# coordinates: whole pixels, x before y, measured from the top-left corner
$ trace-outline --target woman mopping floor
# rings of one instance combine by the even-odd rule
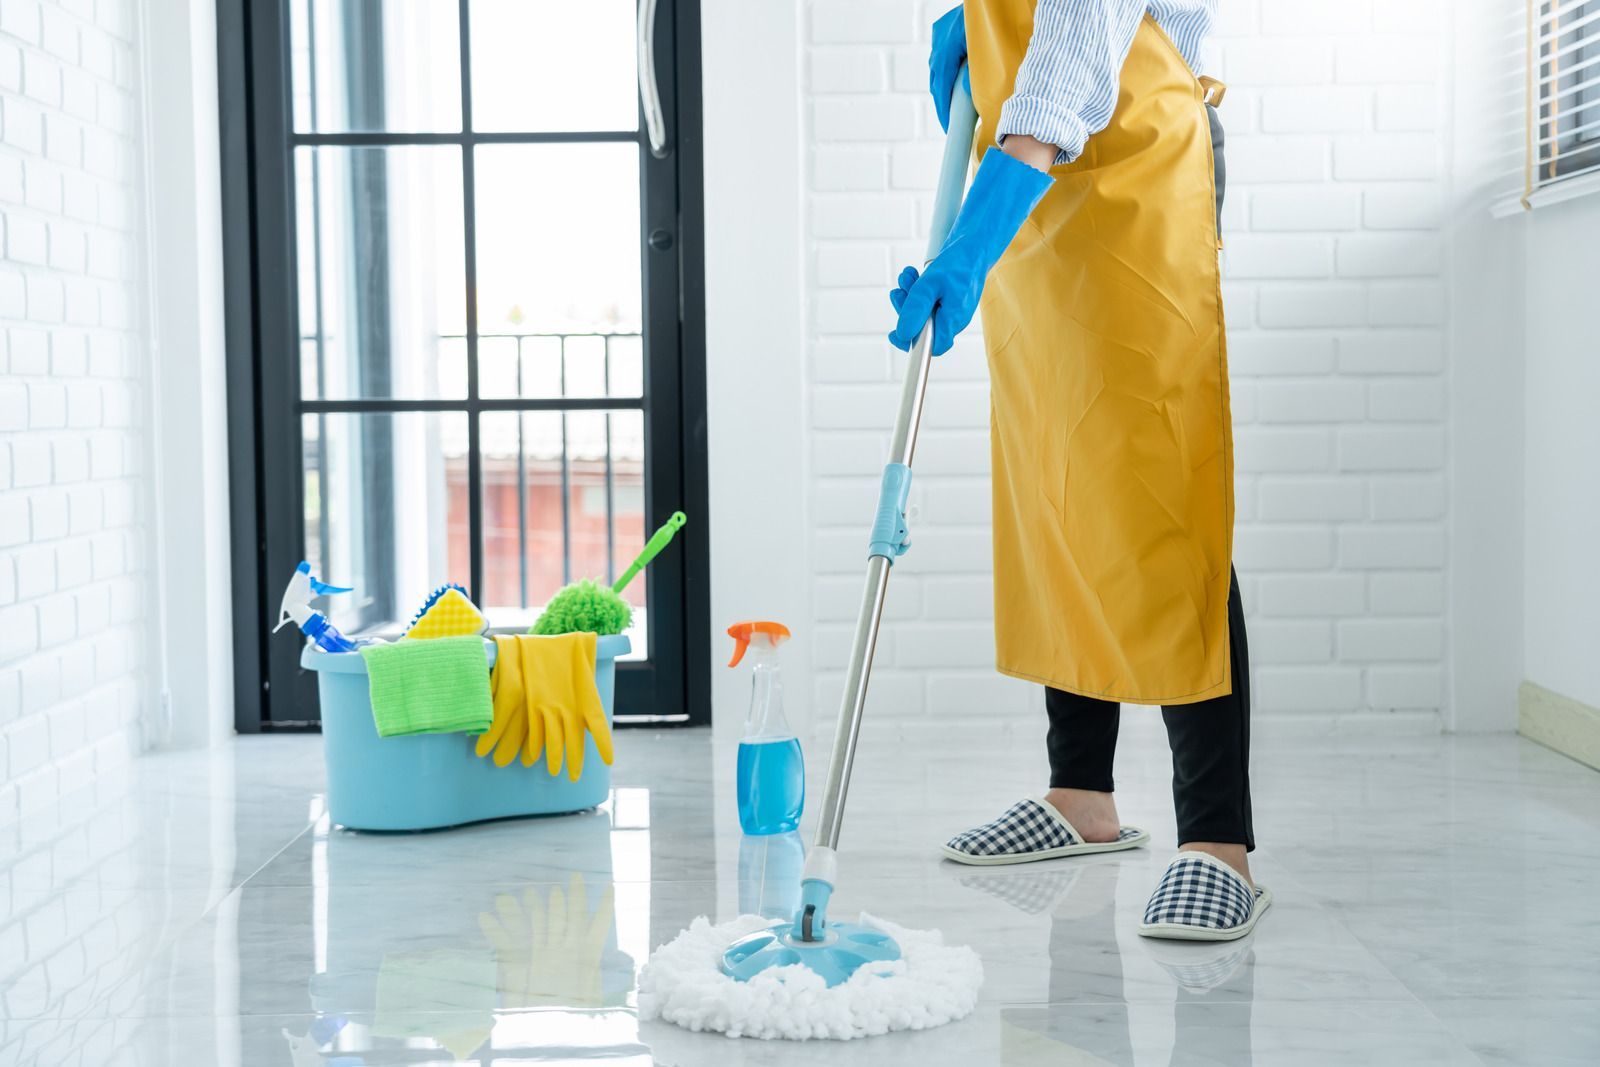
[[[943,850],[964,864],[1005,864],[1138,847],[1149,834],[1119,822],[1111,773],[1121,703],[1161,705],[1172,747],[1179,851],[1150,897],[1138,932],[1156,937],[1225,941],[1248,933],[1272,898],[1252,880],[1246,855],[1254,848],[1248,776],[1248,662],[1239,587],[1232,573],[1233,462],[1218,254],[1224,179],[1219,83],[1193,74],[1217,0],[969,0],[934,26],[931,89],[943,123],[952,84],[965,60],[979,119],[980,166],[950,237],[922,274],[908,266],[891,298],[899,317],[890,341],[907,349],[935,308],[933,352],[944,353],[981,305],[991,379],[997,669],[1046,686],[1051,787],[1041,800],[1023,799],[993,821],[954,836]]]

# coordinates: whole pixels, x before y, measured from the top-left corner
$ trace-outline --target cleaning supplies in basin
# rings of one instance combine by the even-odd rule
[[[438,588],[430,595],[416,614],[404,636],[415,639],[432,639],[455,636],[482,635],[488,628],[488,621],[470,598],[464,587],[454,583],[449,583]]]
[[[639,555],[621,576],[609,587],[587,578],[558,590],[529,632],[541,635],[554,635],[575,632],[590,632],[602,635],[623,633],[631,621],[632,607],[620,596],[634,577],[663,550],[687,519],[680,510],[655,532]]]
[[[374,721],[380,737],[457,732],[480,733],[491,728],[493,713],[487,657],[482,639],[474,635],[426,640],[405,640],[361,646],[360,651],[367,670]]]
[[[480,757],[492,754],[497,766],[507,766],[520,750],[522,765],[531,766],[543,753],[548,773],[556,776],[564,762],[570,780],[576,781],[582,773],[586,749],[585,734],[592,736],[600,759],[609,766],[614,751],[608,720],[595,683],[597,634],[590,632],[559,635],[496,635],[496,664],[491,681],[494,714],[491,728],[479,738],[475,750]]]
[[[337,653],[357,651],[357,644],[346,637],[322,614],[311,607],[310,602],[314,597],[352,592],[351,588],[335,586],[321,581],[312,575],[307,561],[301,561],[292,576],[280,601],[280,611],[274,633],[293,620],[301,630],[316,646],[324,651]]]
[[[520,766],[504,768],[473,756],[476,737],[463,734],[426,734],[386,738],[379,736],[371,704],[367,664],[361,655],[329,654],[308,643],[301,653],[299,664],[316,676],[322,715],[322,739],[327,768],[326,810],[333,823],[352,830],[411,831],[528,815],[571,813],[601,805],[612,792],[612,771],[591,748],[577,781]],[[630,649],[629,637],[620,634],[597,640],[594,682],[604,709],[610,714],[616,687],[616,659]],[[544,843],[562,836],[557,830],[541,827],[536,835]],[[495,646],[479,639],[487,657],[495,655]],[[481,660],[479,668],[487,685],[488,663]]]
[[[730,667],[738,666],[749,650],[752,660],[752,699],[737,757],[737,794],[739,821],[745,834],[758,835],[785,833],[797,829],[804,803],[804,764],[799,742],[787,723],[782,706],[782,688],[776,650],[791,634],[780,622],[757,621],[736,624],[727,630],[737,643]]]

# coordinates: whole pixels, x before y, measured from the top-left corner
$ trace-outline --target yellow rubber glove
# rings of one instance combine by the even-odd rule
[[[581,776],[585,755],[585,732],[593,736],[598,753],[604,764],[611,765],[613,761],[613,745],[609,722],[595,683],[597,636],[588,632],[577,636],[581,639],[574,643],[569,658],[571,698],[562,702],[558,709],[564,730],[569,780],[575,781]]]
[[[479,736],[475,750],[477,755],[482,758],[493,751],[496,766],[505,767],[514,759],[529,733],[522,661],[516,636],[495,636],[497,655],[491,678],[493,716],[490,730]]]
[[[527,738],[521,761],[531,767],[542,748],[548,773],[558,775],[564,757],[570,781],[581,777],[585,754],[584,733],[593,734],[600,757],[608,766],[613,761],[613,747],[609,724],[594,682],[597,637],[592,632],[553,636],[519,635],[527,707]]]
[[[521,762],[524,767],[532,767],[546,747],[547,724],[532,703],[531,693],[525,692],[525,700],[523,712],[526,729],[526,734],[521,755]],[[559,763],[560,757],[560,737],[557,731],[556,738],[555,760]],[[525,662],[523,670],[525,677],[530,675],[529,666]],[[523,654],[520,646],[518,654]]]

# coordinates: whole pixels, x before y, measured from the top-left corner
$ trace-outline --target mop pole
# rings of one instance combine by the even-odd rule
[[[910,547],[905,513],[911,482],[911,470],[932,360],[933,322],[931,316],[911,347],[901,397],[870,540],[866,584],[860,606],[814,844],[807,857],[802,878],[802,896],[793,934],[804,941],[816,941],[825,938],[826,906],[837,876],[836,850],[888,583],[894,560]],[[976,115],[963,71],[956,79],[929,236],[927,260],[931,261],[941,248],[958,214],[969,170]]]

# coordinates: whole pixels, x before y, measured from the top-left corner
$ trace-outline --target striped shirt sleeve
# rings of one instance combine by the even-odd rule
[[[1031,40],[1017,74],[1012,95],[1003,106],[996,129],[999,139],[1012,134],[1027,135],[1058,147],[1057,165],[1076,159],[1088,137],[1106,127],[1116,104],[1121,69],[1147,6],[1145,0],[1037,0]]]

